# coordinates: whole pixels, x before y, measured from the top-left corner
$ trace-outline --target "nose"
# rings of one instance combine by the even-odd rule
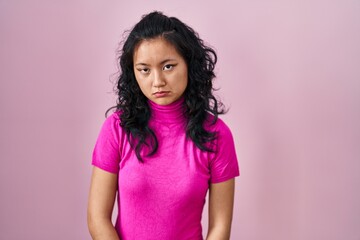
[[[154,71],[153,82],[153,86],[159,88],[157,87],[162,87],[166,85],[166,82],[163,75],[162,71]]]

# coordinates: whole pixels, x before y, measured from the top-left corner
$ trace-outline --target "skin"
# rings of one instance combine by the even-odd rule
[[[182,96],[188,84],[188,69],[185,61],[172,45],[162,38],[144,40],[138,45],[134,52],[134,71],[136,79],[144,95],[150,100],[160,105],[167,105],[172,103]],[[102,170],[96,167],[93,167],[88,206],[88,225],[90,233],[93,239],[98,240],[118,240],[119,238],[111,221],[111,217],[115,200],[117,188],[117,175]],[[210,184],[209,189],[209,228],[206,240],[230,240],[230,235],[233,209],[234,193],[234,179],[219,183]]]
[[[93,240],[118,240],[120,239],[111,221],[111,217],[113,210],[117,188],[117,174],[113,174],[96,167],[93,167],[89,197],[88,203],[87,218],[88,225],[89,231],[91,235]]]
[[[229,240],[230,238],[231,227],[233,211],[234,196],[234,192],[235,180],[231,179],[220,183],[210,184],[209,191],[209,227],[207,235],[206,240]]]
[[[133,57],[135,77],[142,92],[148,99],[160,105],[167,105],[177,100],[182,96],[186,88],[188,81],[188,72],[187,65],[183,57],[176,51],[175,47],[162,38],[159,37],[154,39],[144,40],[135,48]],[[163,95],[156,95],[162,92],[166,93]]]

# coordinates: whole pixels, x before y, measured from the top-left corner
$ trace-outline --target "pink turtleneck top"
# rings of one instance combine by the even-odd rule
[[[184,240],[203,240],[202,232],[201,219],[207,191],[210,185],[225,181],[240,175],[232,134],[224,122],[220,119],[213,125],[207,123],[203,126],[208,130],[218,132],[218,138],[214,141],[215,153],[206,152],[198,149],[191,139],[186,137],[185,129],[186,121],[182,113],[184,98],[165,106],[158,105],[152,101],[148,102],[151,109],[151,117],[149,125],[155,133],[159,144],[157,152],[151,157],[143,157],[144,163],[138,161],[126,138],[126,134],[120,126],[119,112],[115,112],[105,120],[98,136],[93,152],[92,165],[114,174],[118,174],[118,215],[115,227],[121,240],[135,240],[139,239],[150,240]]]

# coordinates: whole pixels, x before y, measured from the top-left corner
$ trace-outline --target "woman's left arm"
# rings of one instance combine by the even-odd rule
[[[229,240],[230,238],[231,227],[233,210],[234,196],[234,190],[235,182],[234,178],[224,182],[218,183],[211,183],[209,190],[209,228],[206,240]]]

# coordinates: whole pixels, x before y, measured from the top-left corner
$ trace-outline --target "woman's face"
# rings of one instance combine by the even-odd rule
[[[187,86],[188,80],[188,72],[187,65],[184,59],[177,51],[174,46],[161,37],[153,39],[143,40],[135,49],[133,57],[135,77],[142,92],[148,99],[160,105],[166,105],[174,102],[182,96]]]

